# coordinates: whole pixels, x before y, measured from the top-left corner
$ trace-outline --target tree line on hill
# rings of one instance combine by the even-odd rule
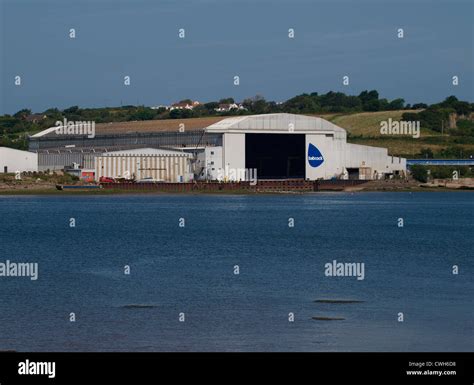
[[[33,114],[30,109],[25,108],[12,115],[6,115],[0,116],[0,146],[6,146],[20,148],[26,148],[27,136],[44,129],[54,126],[56,121],[61,121],[65,118],[70,121],[92,121],[99,123],[152,120],[157,119],[177,119],[214,116],[228,116],[273,113],[317,114],[332,113],[347,113],[385,111],[407,109],[415,110],[424,109],[420,112],[407,112],[403,114],[403,120],[420,120],[422,127],[437,131],[441,131],[450,114],[454,112],[462,118],[455,131],[449,130],[453,134],[474,136],[474,127],[471,120],[467,119],[474,110],[474,104],[459,100],[454,96],[450,96],[440,103],[429,105],[422,103],[412,104],[405,104],[404,99],[400,98],[389,101],[379,97],[379,93],[375,90],[366,90],[357,95],[348,95],[344,93],[331,91],[324,94],[312,93],[298,95],[283,102],[268,101],[263,97],[258,95],[250,98],[244,99],[242,103],[243,109],[239,109],[227,111],[216,111],[219,105],[235,103],[233,98],[226,98],[218,101],[200,104],[191,109],[180,109],[154,108],[130,105],[118,107],[90,108],[82,108],[74,106],[61,110],[57,108],[50,108],[39,114]],[[191,101],[187,99],[180,102]]]
[[[470,136],[474,137],[474,124],[470,117],[474,110],[474,104],[463,101],[459,101],[455,96],[450,96],[443,101],[443,102],[426,106],[424,110],[418,113],[408,112],[403,113],[402,118],[405,121],[420,121],[420,126],[437,132],[443,132],[449,128],[449,134],[457,136]],[[450,127],[450,116],[455,113],[456,119],[456,127]]]

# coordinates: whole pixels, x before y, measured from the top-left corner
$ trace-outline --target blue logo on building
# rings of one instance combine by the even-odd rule
[[[321,153],[317,148],[317,147],[310,143],[309,142],[308,153],[308,161],[311,167],[317,167],[321,165],[324,161],[324,159]]]

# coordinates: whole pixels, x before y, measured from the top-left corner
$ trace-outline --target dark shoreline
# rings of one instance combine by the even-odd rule
[[[115,195],[302,195],[327,193],[336,194],[377,193],[395,192],[404,193],[429,192],[459,192],[474,191],[474,188],[456,188],[456,189],[440,187],[417,187],[415,188],[374,189],[343,190],[339,191],[333,190],[309,191],[265,191],[253,192],[242,190],[219,190],[211,191],[207,190],[181,191],[136,190],[110,189],[88,190],[78,190],[62,191],[54,189],[11,189],[0,190],[0,196],[29,196],[40,195],[51,196],[104,195],[108,196]]]

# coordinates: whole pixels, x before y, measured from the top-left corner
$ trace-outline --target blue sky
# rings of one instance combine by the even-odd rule
[[[473,17],[474,2],[470,0],[401,0],[321,1],[299,0],[188,0],[172,1],[130,0],[124,1],[94,0],[0,0],[1,29],[0,33],[1,77],[0,113],[13,113],[22,108],[30,108],[36,112],[52,107],[64,108],[69,106],[94,107],[140,104],[148,105],[169,104],[185,98],[206,102],[230,96],[238,100],[259,94],[270,100],[283,101],[299,93],[338,91],[356,94],[365,89],[377,89],[382,97],[390,99],[402,97],[408,102],[437,102],[452,94],[463,100],[473,101]],[[178,39],[178,28],[185,28],[186,39]],[[405,38],[397,39],[397,28],[404,28]],[[15,75],[22,76],[22,86],[14,86]],[[350,76],[350,86],[342,86],[343,75]],[[453,75],[459,76],[460,84],[453,87],[451,80]],[[76,39],[69,39],[69,28],[76,28]],[[295,28],[295,39],[288,39],[288,28]],[[131,76],[131,85],[127,87],[123,83],[124,76]],[[240,78],[240,86],[234,86],[233,78],[237,74]]]

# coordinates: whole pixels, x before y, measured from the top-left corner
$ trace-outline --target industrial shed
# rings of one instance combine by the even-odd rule
[[[75,163],[82,169],[96,169],[96,178],[103,176],[122,176],[127,170],[138,179],[145,177],[174,181],[195,179],[208,180],[243,180],[242,173],[229,176],[227,170],[257,170],[258,179],[357,179],[368,180],[406,173],[406,159],[389,156],[387,149],[347,143],[347,135],[344,129],[320,117],[280,113],[275,114],[251,115],[225,118],[221,117],[110,123],[97,125],[96,135],[92,138],[78,135],[57,135],[54,130],[48,129],[30,138],[30,150],[39,152],[39,170],[51,170],[62,169]],[[174,156],[180,159],[171,161],[179,164],[178,170],[169,162],[164,167],[161,163]],[[158,164],[145,167],[151,160]]]
[[[220,145],[220,135],[207,134],[203,131],[208,126],[225,118],[223,117],[207,117],[203,118],[172,119],[101,123],[96,124],[94,137],[77,134],[66,134],[58,135],[56,131],[58,127],[51,127],[29,137],[29,147],[30,151],[66,150],[73,152],[78,152],[82,150],[111,151],[135,148],[195,147],[199,144],[206,146]]]
[[[94,168],[95,158],[109,152],[125,150],[149,148],[164,148],[172,150],[181,149],[192,150],[198,148],[202,149],[206,147],[221,146],[221,134],[208,134],[204,131],[207,126],[223,119],[223,117],[206,117],[204,118],[175,119],[102,123],[97,124],[94,137],[76,134],[67,134],[58,135],[56,131],[58,127],[51,127],[29,137],[29,150],[38,153],[38,165],[40,171],[53,170],[61,170],[75,163],[86,169]]]
[[[140,180],[147,178],[151,178],[156,181],[173,182],[186,182],[193,179],[193,174],[191,168],[191,161],[192,155],[182,152],[159,149],[147,148],[109,152],[95,157],[95,177],[97,181],[102,177],[131,179]]]
[[[10,173],[30,171],[38,171],[38,155],[32,152],[19,150],[5,147],[0,147],[0,173]]]
[[[222,134],[222,159],[218,164],[214,160],[214,166],[217,170],[222,169],[229,180],[234,178],[227,175],[227,170],[257,169],[258,179],[271,179],[302,178],[311,180],[336,178],[345,179],[361,179],[368,180],[381,178],[386,175],[399,174],[406,172],[406,159],[397,157],[388,156],[387,149],[347,143],[346,131],[330,122],[318,117],[282,113],[234,117],[222,120],[206,128],[206,133]]]

